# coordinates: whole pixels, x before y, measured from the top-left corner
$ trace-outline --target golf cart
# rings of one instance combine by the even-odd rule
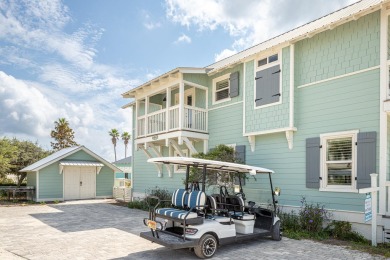
[[[141,232],[140,236],[148,240],[173,249],[188,248],[193,249],[198,258],[210,258],[215,254],[218,245],[237,242],[243,240],[261,237],[270,237],[275,240],[281,240],[280,225],[280,220],[276,214],[276,203],[275,196],[280,193],[280,188],[273,189],[271,175],[273,171],[268,169],[240,164],[185,157],[162,157],[149,159],[149,163],[172,164],[186,167],[186,173],[185,188],[176,190],[173,194],[170,207],[159,207],[163,202],[159,198],[149,195],[146,199],[149,206],[149,217],[144,219],[144,223],[151,231]],[[228,173],[250,173],[250,175],[263,174],[268,175],[270,186],[269,193],[272,199],[271,207],[262,206],[250,201],[245,203],[245,195],[242,189],[242,180],[239,176],[239,192],[235,194],[229,194],[226,186],[221,186],[218,194],[206,194],[206,173],[209,170]],[[196,182],[189,184],[190,167],[194,167],[202,170],[202,190]],[[151,199],[156,202],[152,206]]]

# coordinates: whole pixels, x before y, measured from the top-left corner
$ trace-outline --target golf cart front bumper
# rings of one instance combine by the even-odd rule
[[[192,248],[196,246],[198,242],[198,239],[193,240],[185,239],[185,241],[182,237],[178,237],[164,232],[159,231],[158,234],[158,239],[155,232],[154,236],[151,230],[147,232],[141,232],[140,235],[141,237],[150,241],[169,248],[174,249],[188,248]]]

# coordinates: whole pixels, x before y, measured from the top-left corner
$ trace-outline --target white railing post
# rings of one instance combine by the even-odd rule
[[[371,220],[372,228],[372,246],[377,246],[377,195],[378,191],[377,190],[373,190],[371,193],[372,207],[372,222]],[[377,188],[377,178],[378,174],[374,173],[372,173],[371,175],[370,173],[371,179],[371,187],[372,189]]]
[[[166,91],[166,131],[169,131],[170,127],[170,114],[169,109],[171,105],[171,89],[168,87]]]
[[[145,130],[144,132],[146,136],[148,133],[148,128],[149,120],[148,116],[149,106],[149,96],[146,96],[145,99]]]
[[[184,124],[183,125],[184,117],[184,85],[183,80],[181,80],[179,86],[179,129],[182,129]]]

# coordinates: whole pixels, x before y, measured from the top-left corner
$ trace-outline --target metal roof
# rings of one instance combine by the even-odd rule
[[[261,52],[269,50],[285,44],[290,44],[305,38],[314,36],[316,34],[326,30],[332,29],[342,23],[357,19],[366,13],[372,12],[378,9],[381,5],[389,2],[390,0],[361,0],[310,22],[270,39],[251,47],[231,56],[202,68],[176,68],[145,83],[122,94],[123,98],[130,97],[134,97],[134,91],[150,85],[154,82],[156,82],[173,74],[184,71],[188,69],[203,71],[209,74],[215,73],[225,68],[244,61]],[[132,105],[132,102],[122,107],[125,108]]]
[[[289,31],[273,38],[256,45],[208,66],[206,68],[211,69],[210,74],[227,66],[230,66],[260,52],[270,49],[284,43],[293,42],[308,37],[312,37],[313,35],[325,30],[332,29],[340,23],[344,21],[355,20],[359,18],[361,13],[367,11],[373,11],[384,3],[389,2],[389,0],[361,0],[322,17],[310,22]]]
[[[60,165],[67,166],[89,166],[102,167],[105,165],[103,164],[98,162],[88,161],[60,161]]]
[[[73,147],[65,148],[58,151],[32,164],[26,167],[19,171],[20,172],[30,172],[37,171],[53,163],[61,160],[66,158],[66,157],[79,151],[82,150],[94,158],[98,161],[115,171],[120,172],[122,172],[119,168],[112,164],[107,161],[90,150],[84,146],[75,146]]]
[[[210,170],[214,170],[226,172],[232,172],[249,173],[252,175],[264,173],[275,173],[272,170],[265,168],[234,163],[218,161],[202,159],[197,158],[179,157],[158,157],[156,158],[152,158],[147,160],[147,162],[152,163],[169,164],[188,165],[198,167],[203,167],[204,165]]]
[[[128,157],[118,160],[112,163],[115,164],[131,164],[132,162],[132,156],[128,156]]]

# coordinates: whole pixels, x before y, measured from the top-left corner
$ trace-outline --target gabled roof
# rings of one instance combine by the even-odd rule
[[[84,146],[75,146],[73,147],[65,148],[58,151],[32,164],[26,167],[19,171],[20,172],[30,172],[37,171],[53,163],[61,160],[81,150],[85,152],[96,159],[97,161],[101,162],[108,167],[115,171],[117,171],[121,172],[121,170],[117,167],[96,154]],[[84,162],[86,161],[82,161],[80,162]]]

